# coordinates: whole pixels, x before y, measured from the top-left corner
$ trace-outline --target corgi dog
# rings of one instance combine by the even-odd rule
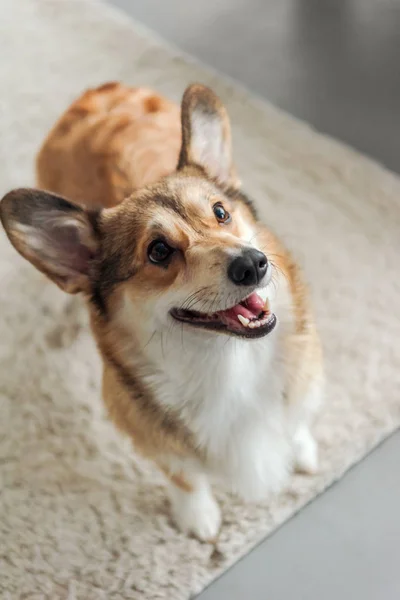
[[[186,89],[180,107],[149,90],[110,83],[84,93],[54,125],[37,157],[37,189],[16,189],[6,194],[0,204],[2,225],[17,251],[66,292],[83,294],[90,312],[91,325],[103,362],[103,396],[110,418],[144,456],[153,460],[166,475],[172,516],[179,529],[206,541],[215,540],[221,525],[221,511],[212,491],[217,484],[249,501],[263,501],[283,488],[294,468],[310,474],[317,470],[317,445],[310,428],[324,389],[321,348],[303,275],[283,243],[258,219],[256,208],[240,188],[232,160],[230,124],[227,112],[219,98],[209,88],[195,83]]]

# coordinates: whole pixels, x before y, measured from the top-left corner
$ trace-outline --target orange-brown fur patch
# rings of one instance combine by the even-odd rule
[[[50,131],[38,155],[37,162],[37,176],[39,186],[65,196],[76,202],[92,207],[106,207],[118,205],[130,191],[157,181],[163,176],[173,172],[177,164],[181,140],[180,114],[179,107],[165,99],[154,95],[153,91],[142,88],[130,88],[118,83],[110,83],[88,91],[76,100]]]
[[[170,480],[173,483],[179,488],[184,491],[189,493],[193,491],[193,486],[185,478],[182,472],[172,473],[165,468],[161,466],[160,467],[164,473]]]

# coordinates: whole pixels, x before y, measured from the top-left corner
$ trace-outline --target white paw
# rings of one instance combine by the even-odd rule
[[[297,471],[312,475],[317,473],[318,469],[318,449],[317,445],[307,426],[301,426],[297,430],[293,440],[294,444],[294,449],[295,467]]]
[[[172,514],[174,520],[178,528],[183,532],[187,534],[194,534],[200,541],[214,541],[219,531],[221,524],[221,513],[218,505],[213,496],[210,488],[204,485],[191,492],[187,492],[176,488],[172,488],[170,493]]]

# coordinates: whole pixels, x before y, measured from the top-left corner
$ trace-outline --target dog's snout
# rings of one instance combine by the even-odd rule
[[[242,251],[241,255],[233,259],[230,263],[228,269],[228,277],[234,284],[246,286],[255,285],[261,281],[267,271],[268,265],[268,261],[265,254],[255,249],[247,249]]]

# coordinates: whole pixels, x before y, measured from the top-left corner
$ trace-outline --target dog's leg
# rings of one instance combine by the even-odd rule
[[[219,531],[221,523],[221,513],[218,505],[213,495],[211,487],[206,475],[198,473],[188,475],[181,472],[178,474],[168,474],[169,480],[169,492],[172,516],[175,523],[180,530],[185,533],[192,533],[200,540],[209,542],[214,541]]]
[[[318,446],[310,430],[310,424],[322,401],[322,381],[318,378],[311,385],[303,406],[303,415],[299,420],[296,427],[293,438],[294,466],[297,471],[308,474],[315,474],[318,470]]]
[[[310,474],[315,474],[318,470],[318,449],[317,444],[307,424],[303,423],[298,426],[293,439],[293,444],[295,465],[295,469],[299,472]]]

